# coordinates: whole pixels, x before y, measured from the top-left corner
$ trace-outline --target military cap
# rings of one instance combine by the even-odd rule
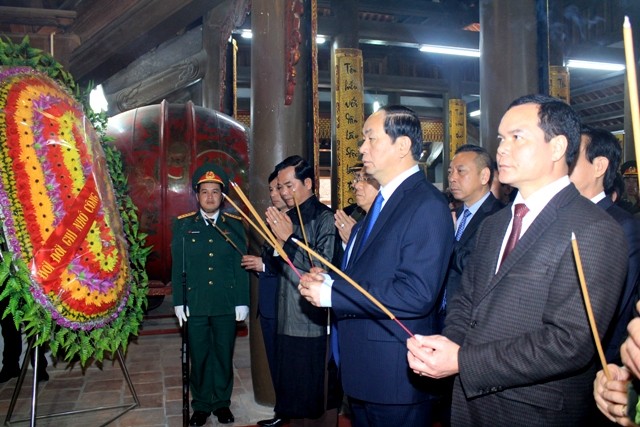
[[[227,190],[228,186],[228,178],[222,168],[217,165],[207,163],[197,168],[192,177],[192,187],[194,191],[197,191],[197,186],[202,183],[211,182],[219,183],[223,187],[223,191]]]

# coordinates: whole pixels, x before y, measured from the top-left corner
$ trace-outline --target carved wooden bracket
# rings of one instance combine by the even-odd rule
[[[285,65],[286,69],[285,90],[285,105],[289,105],[292,103],[296,81],[296,72],[295,67],[300,58],[300,51],[299,46],[302,40],[300,28],[301,22],[300,18],[304,11],[303,0],[288,0],[286,12],[285,43]]]

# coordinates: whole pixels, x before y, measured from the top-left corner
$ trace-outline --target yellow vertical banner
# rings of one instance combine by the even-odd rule
[[[348,49],[335,49],[335,105],[335,141],[337,165],[337,177],[334,177],[334,183],[337,187],[337,199],[334,206],[341,207],[355,202],[353,191],[349,185],[351,178],[349,170],[359,162],[358,142],[361,136],[364,119],[363,84],[363,66],[362,51],[358,49]]]
[[[449,159],[453,158],[454,155],[457,148],[466,143],[467,134],[466,119],[466,103],[461,99],[449,99],[449,142],[450,152]]]
[[[549,66],[549,95],[560,99],[570,104],[570,78],[568,69],[563,66]]]

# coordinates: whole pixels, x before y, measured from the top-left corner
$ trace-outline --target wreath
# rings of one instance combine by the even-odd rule
[[[8,40],[0,40],[0,200],[0,217],[2,228],[0,234],[0,300],[9,299],[3,317],[11,315],[17,327],[21,326],[28,337],[36,336],[35,345],[48,343],[54,356],[62,349],[66,361],[78,358],[83,366],[91,359],[101,361],[106,354],[122,348],[125,352],[131,335],[137,335],[146,305],[148,282],[144,264],[151,248],[145,246],[146,234],[139,232],[137,209],[128,194],[128,186],[120,153],[106,142],[107,114],[93,112],[87,102],[89,90],[82,91],[67,71],[50,55],[29,45],[29,40],[27,36],[17,45]]]

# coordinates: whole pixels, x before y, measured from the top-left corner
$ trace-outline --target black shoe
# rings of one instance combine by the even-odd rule
[[[213,414],[217,416],[219,422],[223,424],[231,423],[234,422],[234,417],[232,413],[228,407],[223,407],[225,408],[220,408],[213,411]]]
[[[45,369],[44,371],[38,373],[38,376],[37,381],[39,382],[43,381],[47,381],[49,380],[49,376]]]
[[[268,427],[278,427],[283,425],[288,421],[282,418],[274,417],[275,418],[264,420],[258,421],[257,424],[261,426]]]
[[[209,417],[210,413],[208,412],[200,411],[196,410],[192,415],[189,421],[189,425],[192,426],[201,426],[205,425],[208,417]]]
[[[0,372],[0,383],[4,383],[8,381],[13,378],[15,378],[19,376],[20,372],[19,368],[12,369],[3,367],[1,371]]]

